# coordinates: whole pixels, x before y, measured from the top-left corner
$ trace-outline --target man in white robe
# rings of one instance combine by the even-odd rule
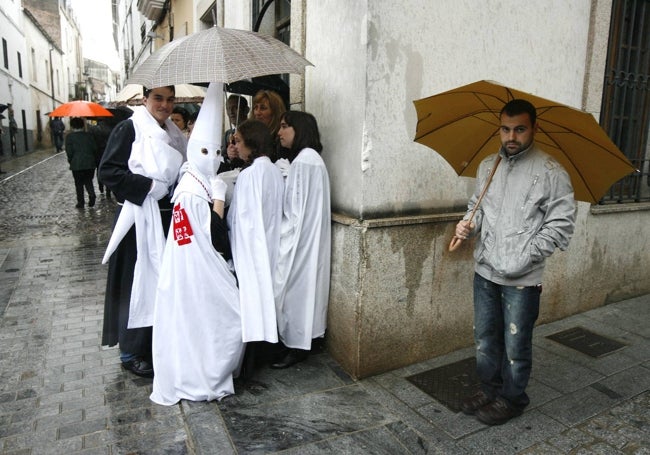
[[[176,180],[180,164],[185,158],[187,143],[181,132],[169,119],[174,103],[175,93],[174,86],[144,89],[144,106],[130,118],[119,123],[112,131],[108,139],[98,170],[98,177],[115,196],[118,203],[116,217],[115,252],[110,248],[105,297],[102,344],[110,346],[119,345],[121,363],[123,368],[139,376],[148,377],[154,376],[151,358],[152,333],[151,320],[147,316],[152,314],[160,261],[164,247],[164,236],[170,225],[172,208],[169,195],[170,187]],[[129,324],[136,306],[138,316],[136,325]],[[128,232],[120,234],[118,225],[128,228]],[[131,207],[126,209],[130,216],[121,217],[126,205]],[[132,308],[133,301],[139,303]]]

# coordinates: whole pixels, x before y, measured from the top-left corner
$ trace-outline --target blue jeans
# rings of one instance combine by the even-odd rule
[[[499,285],[475,274],[474,279],[474,333],[476,348],[477,373],[481,382],[481,388],[491,399],[504,398],[511,406],[522,410],[528,405],[530,400],[525,392],[532,368],[532,335],[534,325],[539,313],[541,286],[519,287]]]

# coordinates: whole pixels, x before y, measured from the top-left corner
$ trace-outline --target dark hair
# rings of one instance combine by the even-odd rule
[[[172,114],[176,113],[181,115],[185,124],[187,124],[188,121],[190,116],[189,112],[184,108],[181,106],[175,106],[172,111]]]
[[[239,108],[242,109],[247,109],[248,107],[248,102],[246,98],[240,95],[232,94],[227,98],[227,102],[232,100],[234,101],[238,101]]]
[[[144,97],[148,97],[150,93],[154,88],[158,88],[159,87],[149,88],[143,86],[143,95]],[[174,94],[175,96],[175,86],[173,85],[165,86],[165,88],[167,88],[171,90]]]
[[[195,123],[198,117],[199,111],[196,111],[191,114],[190,114],[186,123]]]
[[[76,129],[84,129],[84,127],[85,123],[83,119],[78,117],[72,117],[70,121],[71,128]]]
[[[320,135],[315,117],[310,113],[299,111],[287,111],[282,115],[281,119],[294,129],[295,133],[293,142],[290,150],[292,158],[295,158],[300,151],[305,148],[313,148],[316,152],[321,153],[323,147],[320,141]]]
[[[511,117],[526,113],[528,114],[533,127],[535,125],[537,116],[536,112],[536,108],[528,101],[523,99],[513,99],[504,105],[500,113],[500,118],[504,113],[508,116]]]
[[[241,137],[246,147],[252,151],[248,161],[252,162],[255,159],[261,156],[267,156],[271,157],[273,153],[273,140],[266,125],[263,122],[255,120],[246,120],[237,126],[237,131]]]

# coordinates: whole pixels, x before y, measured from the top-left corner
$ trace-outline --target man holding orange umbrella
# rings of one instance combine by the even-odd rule
[[[574,230],[575,205],[573,188],[568,174],[556,160],[536,146],[534,140],[538,125],[536,109],[530,102],[522,99],[514,99],[505,104],[500,114],[500,133],[501,147],[497,154],[488,156],[478,168],[476,192],[469,201],[467,216],[457,224],[455,236],[461,240],[476,235],[474,290],[474,333],[476,345],[477,372],[481,383],[480,391],[464,400],[461,405],[462,411],[489,425],[503,424],[512,418],[521,415],[529,400],[526,390],[532,366],[532,331],[538,316],[543,272],[546,259],[557,249],[566,250]],[[492,180],[471,222],[470,215],[490,177]]]

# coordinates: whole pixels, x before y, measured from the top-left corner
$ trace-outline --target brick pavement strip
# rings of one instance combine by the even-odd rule
[[[96,208],[81,211],[74,209],[75,199],[74,185],[64,155],[57,155],[23,173],[15,175],[0,184],[0,202],[3,212],[0,222],[0,391],[0,452],[42,454],[105,453],[109,454],[154,452],[173,454],[191,453],[189,439],[180,406],[166,408],[150,402],[151,380],[138,378],[121,370],[116,349],[108,349],[100,347],[106,267],[100,263],[109,234],[115,206],[100,196]]]
[[[114,209],[114,203],[99,197],[96,207],[76,211],[73,182],[63,155],[41,155],[48,160],[21,173],[4,166],[13,174],[0,181],[0,304],[0,452],[18,454],[229,454],[244,453],[251,440],[258,440],[257,453],[272,451],[275,434],[267,428],[269,422],[296,439],[286,453],[296,454],[335,453],[468,453],[579,454],[650,453],[650,402],[647,324],[637,322],[630,312],[616,316],[617,308],[629,307],[647,316],[648,310],[633,299],[593,315],[576,319],[594,325],[603,317],[602,331],[617,330],[615,321],[627,324],[635,333],[621,334],[630,347],[619,357],[600,362],[549,351],[538,356],[534,375],[539,371],[548,384],[535,383],[540,399],[546,390],[550,395],[509,425],[488,428],[462,415],[451,415],[430,397],[416,396],[403,377],[412,369],[422,371],[430,362],[355,383],[329,357],[316,355],[300,369],[261,371],[264,382],[218,404],[182,402],[179,406],[161,407],[149,401],[152,381],[121,371],[117,350],[100,347],[106,269],[100,262],[109,235]],[[325,433],[325,439],[317,440],[321,423],[341,415],[336,405],[329,415],[316,405],[316,398],[330,394],[343,396],[360,388],[366,391],[362,401],[349,410],[351,415],[365,406],[376,411],[382,426],[370,418],[367,428],[356,427],[352,433]],[[288,407],[298,406],[305,418],[296,423],[285,415]],[[440,363],[465,352],[459,351],[431,362]],[[313,434],[314,443],[306,445],[301,436]],[[445,425],[453,425],[459,434],[455,437]],[[365,416],[351,418],[350,424],[358,424]],[[293,422],[297,428],[281,426]]]

